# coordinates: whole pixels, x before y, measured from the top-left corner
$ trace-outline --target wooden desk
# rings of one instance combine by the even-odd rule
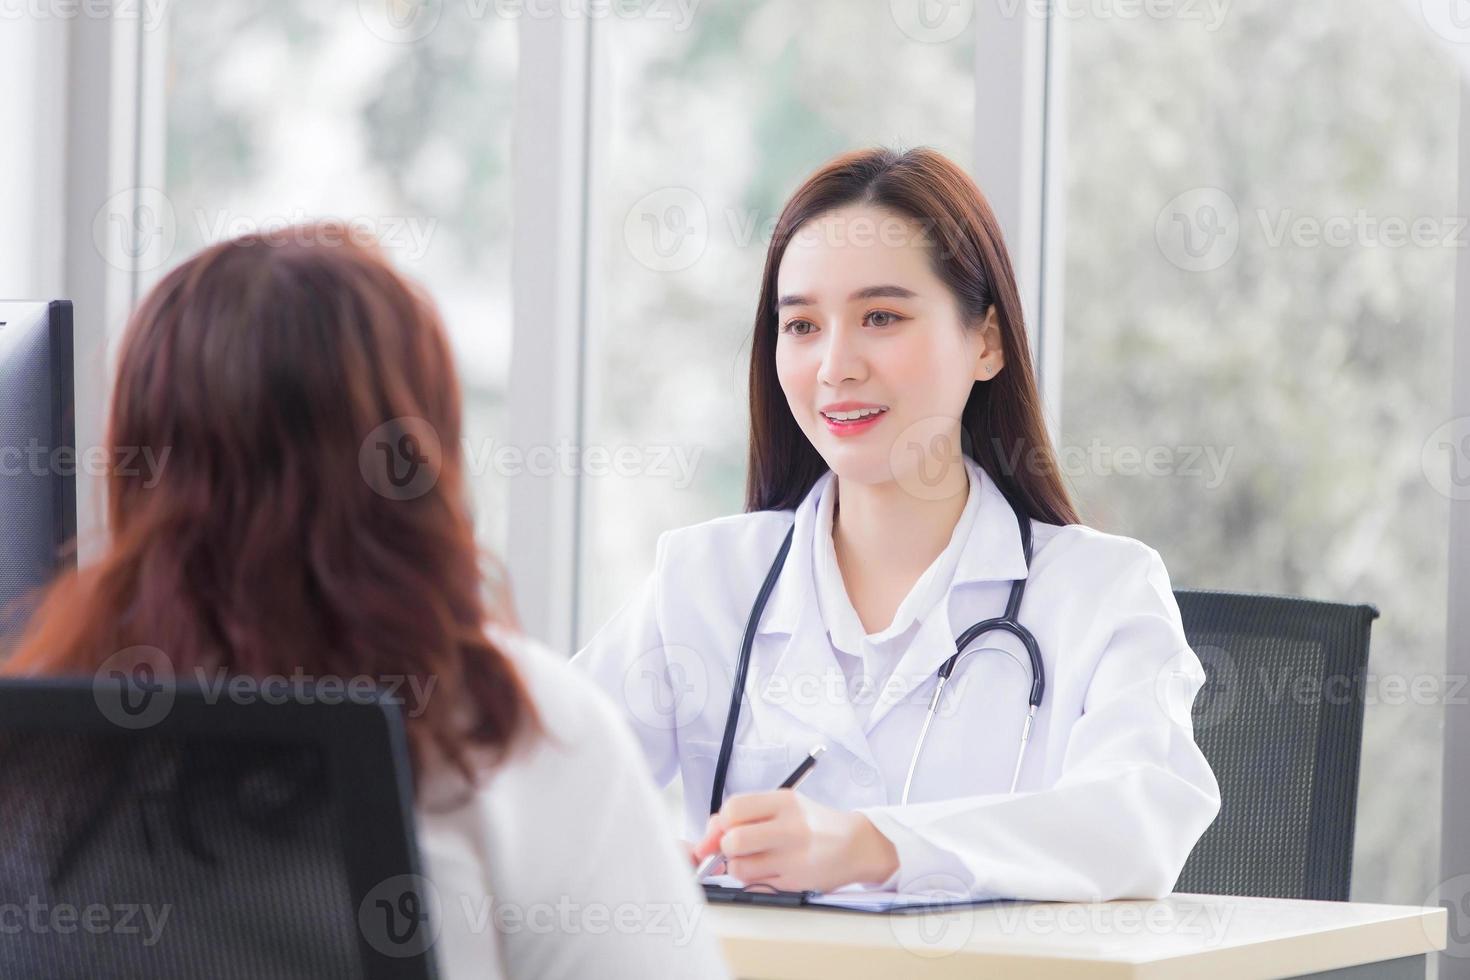
[[[1446,948],[1447,912],[1442,908],[1180,894],[1157,901],[1121,901],[1093,904],[1009,902],[920,915],[888,916],[802,909],[710,905],[706,909],[734,973],[740,978],[979,978],[1065,980],[1239,980],[1295,976],[1361,980],[1423,979],[1429,953]]]

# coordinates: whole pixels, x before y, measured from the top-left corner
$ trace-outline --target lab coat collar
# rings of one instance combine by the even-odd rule
[[[988,581],[1009,581],[1028,576],[1017,519],[1008,502],[991,477],[972,459],[964,457],[973,480],[979,480],[981,499],[974,526],[960,556],[951,588]],[[792,546],[758,629],[759,633],[793,633],[804,610],[816,606],[813,547],[818,502],[824,489],[835,477],[829,470],[819,478],[796,509]]]
[[[787,639],[766,680],[784,685],[782,696],[766,698],[785,705],[792,714],[871,765],[873,761],[864,729],[871,730],[894,704],[909,696],[953,653],[956,630],[952,621],[955,589],[976,583],[1007,581],[1026,576],[1027,570],[1016,518],[1004,496],[983,469],[967,458],[973,479],[979,480],[982,496],[975,523],[958,562],[949,594],[921,619],[919,631],[900,660],[868,718],[866,726],[862,726],[846,696],[828,696],[834,688],[841,693],[844,677],[821,619],[816,597],[813,553],[817,503],[824,488],[834,477],[830,471],[819,478],[796,510],[791,548],[757,632],[759,636],[786,635]],[[1001,615],[1005,602],[988,614]],[[817,696],[795,695],[816,690]]]
[[[985,583],[1008,582],[1029,577],[1016,513],[987,473],[967,458],[973,474],[982,481],[983,497],[973,530],[962,554],[947,600],[935,606],[923,620],[913,642],[905,650],[869,715],[867,727],[870,731],[894,705],[908,698],[921,697],[918,692],[932,683],[941,665],[956,652],[955,639],[975,622],[1003,615],[1010,589],[993,589],[996,598],[980,603],[955,598],[963,587]]]
[[[964,457],[973,479],[980,480],[982,498],[974,527],[962,553],[954,577],[954,586],[981,582],[1008,581],[1027,577],[1028,571],[1017,518],[1008,501],[989,474],[974,460]]]

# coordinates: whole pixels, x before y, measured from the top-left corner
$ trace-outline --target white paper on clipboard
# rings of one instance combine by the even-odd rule
[[[948,899],[932,895],[868,889],[858,885],[848,885],[828,893],[813,894],[804,901],[807,906],[821,906],[855,911],[882,912],[939,910],[949,906],[959,907],[972,906],[1000,899],[984,899],[970,898]],[[731,875],[712,875],[703,879],[704,883],[730,888],[742,888],[744,883]]]

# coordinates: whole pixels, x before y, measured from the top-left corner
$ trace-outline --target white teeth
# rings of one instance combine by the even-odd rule
[[[822,412],[824,416],[835,421],[852,421],[883,413],[887,408],[866,408],[847,412]]]

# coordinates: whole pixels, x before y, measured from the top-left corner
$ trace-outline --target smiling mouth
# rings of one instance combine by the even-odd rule
[[[827,422],[837,424],[852,424],[869,420],[875,418],[888,411],[887,407],[877,407],[841,412],[818,412]]]

